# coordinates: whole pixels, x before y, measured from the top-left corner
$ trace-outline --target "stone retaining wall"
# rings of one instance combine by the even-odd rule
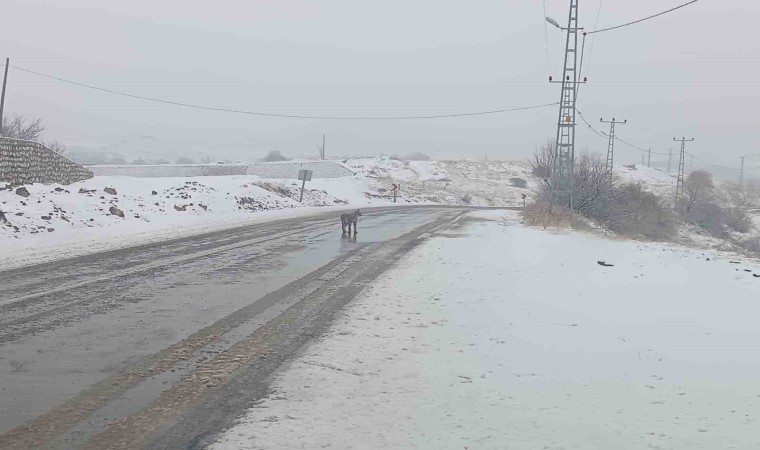
[[[94,177],[93,173],[82,166],[50,150],[39,143],[0,137],[0,181],[17,185],[36,183],[51,184],[51,183],[68,184]]]

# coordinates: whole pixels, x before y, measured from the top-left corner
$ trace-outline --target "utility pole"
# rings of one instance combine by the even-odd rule
[[[683,138],[679,140],[674,137],[673,140],[676,142],[681,142],[681,148],[680,153],[678,174],[677,181],[676,192],[674,204],[674,208],[678,213],[683,205],[684,185],[685,154],[686,142],[690,142],[694,141],[694,138],[690,139]]]
[[[578,8],[579,0],[570,0],[570,5],[567,28],[563,28],[554,20],[547,17],[547,21],[561,30],[567,32],[563,75],[561,81],[554,81],[550,75],[549,81],[553,83],[561,83],[562,87],[560,99],[556,138],[554,164],[552,176],[552,190],[560,202],[566,201],[572,211],[574,207],[573,199],[574,181],[573,183],[576,113],[577,92],[579,85],[586,82],[586,78],[579,80],[578,65],[578,34],[584,30],[578,27]]]
[[[615,128],[616,124],[627,124],[627,119],[621,122],[613,118],[612,121],[605,121],[602,117],[600,120],[601,123],[606,123],[610,124],[610,128],[608,148],[606,166],[606,172],[607,176],[611,181],[612,170],[613,172],[614,156],[614,145],[616,137],[615,134]]]
[[[0,96],[0,136],[2,136],[2,129],[4,104],[5,98],[7,78],[8,77],[9,59],[10,58],[6,58],[6,61],[3,82],[2,89],[2,93]]]
[[[326,156],[325,149],[326,136],[323,132],[323,142],[321,152],[321,159],[324,160],[325,160],[325,154]]]
[[[647,167],[650,168],[651,166],[651,147],[648,148],[648,152]]]
[[[743,181],[745,162],[745,156],[741,156],[741,167],[739,181],[739,185],[741,186],[743,185]]]

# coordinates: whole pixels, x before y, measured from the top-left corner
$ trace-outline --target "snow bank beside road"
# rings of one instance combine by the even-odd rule
[[[760,280],[745,269],[760,275],[758,264],[733,264],[710,253],[671,246],[606,240],[576,233],[554,234],[516,225],[514,215],[509,226],[483,221],[433,239],[412,252],[353,302],[325,337],[312,344],[275,377],[273,394],[256,405],[212,449],[258,448],[496,448],[633,449],[646,448],[712,449],[719,448],[756,448],[760,440],[760,356],[752,347],[759,337],[756,317],[760,316]],[[598,259],[615,265],[602,268]]]
[[[371,201],[362,196],[362,188],[349,178],[323,180],[307,183],[303,204],[299,203],[300,183],[295,180],[264,180],[254,176],[229,176],[221,177],[159,178],[99,177],[66,186],[36,184],[25,186],[29,196],[25,197],[16,194],[15,190],[0,190],[0,254],[0,267],[7,268],[135,245],[269,220],[317,213],[316,207],[332,207],[340,209],[390,203],[382,200]],[[296,213],[287,211],[295,208],[304,211]]]

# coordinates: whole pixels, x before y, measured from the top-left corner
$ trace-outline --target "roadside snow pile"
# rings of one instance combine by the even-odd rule
[[[301,187],[289,182],[263,181],[253,176],[231,176],[225,177],[164,178],[98,177],[68,186],[33,184],[21,187],[28,196],[17,194],[15,189],[0,190],[0,239],[19,238],[27,235],[75,229],[112,226],[126,223],[138,228],[143,224],[151,222],[184,222],[190,226],[200,216],[232,217],[251,212],[292,208],[303,206],[321,206],[344,205],[346,201],[335,197],[323,190],[306,189],[303,204],[297,202]]]
[[[733,265],[730,256],[672,246],[608,240],[576,233],[551,233],[520,226],[515,215],[500,223],[474,220],[457,232],[444,232],[411,252],[349,305],[330,330],[274,376],[271,394],[253,406],[239,424],[224,433],[212,449],[264,448],[271,449],[312,448],[514,448],[613,449],[670,448],[686,449],[755,448],[760,440],[760,353],[753,351],[760,308],[760,264],[743,261]],[[504,213],[479,213],[476,218],[497,219]]]

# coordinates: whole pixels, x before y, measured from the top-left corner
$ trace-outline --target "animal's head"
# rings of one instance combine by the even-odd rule
[[[361,216],[363,215],[359,209],[358,208],[355,212],[356,217],[357,216]]]

